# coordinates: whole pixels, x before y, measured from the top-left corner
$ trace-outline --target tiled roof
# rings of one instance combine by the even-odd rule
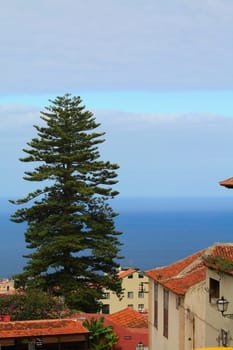
[[[229,178],[219,182],[220,185],[228,188],[233,188],[233,177],[232,177],[230,178]]]
[[[51,320],[36,320],[26,321],[4,322],[0,322],[0,338],[6,338],[42,336],[57,335],[80,334],[88,333],[88,330],[83,326],[81,321],[68,319],[61,319],[57,320],[53,319]]]
[[[233,244],[231,243],[223,243],[225,244],[220,243],[216,243],[213,247],[213,249],[211,255],[214,256],[221,256],[228,260],[232,261],[233,263]],[[207,252],[208,254],[208,251]]]
[[[128,328],[147,328],[148,326],[148,321],[146,316],[133,309],[129,307],[113,314],[109,315],[107,315],[107,318],[113,322],[123,327]]]
[[[171,290],[175,293],[180,295],[184,295],[190,287],[200,282],[205,280],[206,272],[206,265],[204,257],[209,257],[220,256],[225,259],[229,260],[233,262],[233,243],[215,243],[213,246],[209,247],[183,259],[172,264],[164,267],[158,268],[152,270],[146,271],[146,275],[161,284],[165,287]],[[227,271],[228,274],[232,271]]]
[[[126,270],[121,270],[118,274],[119,278],[124,278],[133,273],[137,271],[136,269],[130,268]]]
[[[136,349],[138,343],[142,341],[145,346],[148,346],[148,329],[147,322],[144,326],[145,322],[140,319],[140,321],[134,323],[133,320],[129,321],[121,321],[127,318],[122,315],[127,315],[127,317],[131,315],[133,319],[141,317],[137,311],[125,309],[121,311],[114,314],[93,314],[81,313],[74,315],[76,317],[81,320],[87,319],[89,320],[94,317],[95,319],[99,319],[100,317],[104,317],[104,325],[113,327],[113,331],[117,333],[119,337],[118,343],[113,347],[117,350],[121,349],[134,350]],[[132,328],[136,326],[136,327],[140,326],[141,328]],[[144,327],[141,327],[142,323]],[[146,316],[140,315],[144,317]]]

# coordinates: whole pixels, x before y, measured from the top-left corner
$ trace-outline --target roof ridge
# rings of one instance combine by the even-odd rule
[[[199,250],[189,255],[179,259],[167,265],[159,266],[156,267],[152,269],[146,270],[145,269],[145,273],[152,271],[160,270],[161,269],[169,267],[167,266],[171,267],[180,263],[203,252],[204,254],[205,249],[200,249],[202,250]],[[203,254],[199,255],[202,256],[202,255]],[[191,262],[190,264],[192,264]]]

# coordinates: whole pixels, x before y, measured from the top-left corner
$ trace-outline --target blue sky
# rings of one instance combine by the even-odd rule
[[[27,194],[35,185],[21,180],[26,166],[17,160],[23,156],[22,150],[34,135],[33,124],[40,124],[39,112],[48,104],[48,99],[68,92],[81,96],[87,108],[93,111],[102,128],[106,133],[106,141],[101,148],[102,157],[120,165],[118,187],[121,197],[199,197],[232,196],[233,192],[219,186],[218,181],[233,176],[233,71],[232,67],[233,55],[232,39],[233,33],[232,17],[233,3],[228,0],[157,0],[117,0],[88,0],[84,2],[80,0],[42,0],[38,2],[23,0],[4,3],[0,15],[0,28],[2,47],[0,60],[1,74],[0,99],[1,137],[0,143],[2,196],[11,198]]]
[[[109,110],[113,109],[118,111],[154,113],[175,113],[183,112],[212,113],[227,116],[233,116],[233,106],[232,102],[233,98],[233,90],[196,90],[160,91],[126,90],[100,91],[74,91],[73,94],[80,95],[88,109],[104,109]],[[0,95],[0,104],[6,104],[12,103],[19,104],[30,104],[42,108],[48,104],[48,100],[65,93],[64,91],[50,93],[48,94],[40,94],[36,95],[32,94],[4,95]]]

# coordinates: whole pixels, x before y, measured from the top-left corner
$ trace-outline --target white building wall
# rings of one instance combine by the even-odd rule
[[[164,288],[160,285],[158,285],[158,329],[154,325],[154,282],[150,281],[150,285],[149,312],[149,350],[183,350],[180,343],[182,336],[180,332],[180,324],[182,324],[183,316],[183,309],[178,306],[178,301],[177,296],[173,293],[169,291],[168,331],[168,337],[166,338],[163,334],[163,292]]]
[[[205,319],[206,317],[206,293],[205,289],[206,285],[205,281],[204,281],[190,288],[185,295],[184,303],[185,321],[184,344],[184,350],[193,350],[193,349],[206,346],[206,331],[207,323]]]
[[[207,273],[206,284],[206,291],[207,289],[206,298],[206,303],[207,307],[206,320],[207,324],[212,324],[207,330],[207,335],[206,346],[213,346],[222,345],[222,342],[220,338],[221,328],[228,332],[228,347],[233,347],[233,319],[227,318],[222,316],[221,312],[217,311],[217,304],[209,302],[209,277],[219,281],[220,290],[219,291],[219,297],[223,296],[229,301],[229,305],[227,313],[233,313],[233,276],[213,270],[209,269]]]
[[[206,280],[195,285],[188,289],[184,297],[179,298],[180,304],[177,308],[177,296],[173,292],[169,291],[169,321],[168,338],[163,337],[163,287],[158,284],[158,329],[154,325],[154,281],[150,278],[149,291],[149,350],[192,350],[197,348],[210,347],[218,347],[223,346],[221,336],[221,329],[225,330],[228,335],[228,347],[233,347],[233,275],[206,268]],[[219,297],[224,296],[229,302],[229,309],[227,313],[232,314],[232,318],[223,317],[217,309],[216,301],[210,301],[209,278],[219,281]]]

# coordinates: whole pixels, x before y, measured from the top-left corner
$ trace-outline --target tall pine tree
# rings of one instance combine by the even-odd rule
[[[50,105],[39,115],[43,122],[43,126],[35,126],[37,137],[32,139],[28,144],[28,148],[22,150],[28,155],[20,159],[23,162],[35,162],[34,170],[25,172],[24,180],[38,182],[37,189],[29,194],[24,198],[12,202],[23,206],[12,215],[11,220],[18,223],[27,222],[25,237],[27,248],[31,249],[30,253],[24,256],[28,259],[23,272],[17,276],[18,280],[34,287],[64,296],[67,303],[74,307],[88,311],[95,310],[94,305],[100,296],[103,288],[108,288],[120,295],[121,285],[117,275],[118,262],[121,243],[118,238],[121,233],[115,229],[114,218],[117,214],[111,208],[109,200],[115,197],[118,193],[111,188],[117,183],[117,173],[118,165],[100,159],[99,145],[104,142],[103,133],[95,131],[100,125],[96,121],[92,113],[85,108],[80,97],[65,94],[49,101]]]

